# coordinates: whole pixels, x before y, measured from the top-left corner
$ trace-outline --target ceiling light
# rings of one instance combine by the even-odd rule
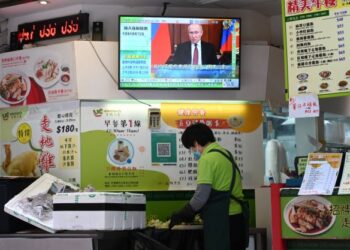
[[[47,5],[49,2],[45,0],[42,0],[38,1],[41,5]]]

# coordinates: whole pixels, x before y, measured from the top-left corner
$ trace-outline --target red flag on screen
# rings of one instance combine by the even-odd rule
[[[220,50],[222,54],[224,52],[228,52],[232,51],[232,34],[233,28],[232,21],[230,20],[225,20],[224,22],[223,20],[222,34],[221,41],[221,45]]]
[[[163,24],[156,23],[152,24],[152,36],[151,63],[152,65],[157,64],[165,64],[170,56],[171,54],[171,45],[170,38],[169,25],[167,24]]]

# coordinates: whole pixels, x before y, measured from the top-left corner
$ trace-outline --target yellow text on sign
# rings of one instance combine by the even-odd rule
[[[27,143],[31,140],[32,136],[32,131],[31,126],[27,123],[21,123],[17,129],[17,138],[19,142],[23,144]]]

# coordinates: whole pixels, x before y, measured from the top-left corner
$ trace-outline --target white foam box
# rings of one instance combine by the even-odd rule
[[[128,212],[126,213],[125,222],[125,229],[141,229],[146,227],[146,210],[145,206],[146,202],[146,198],[144,194],[132,193],[125,192],[126,203],[128,207]]]
[[[52,175],[46,173],[39,178],[5,204],[4,209],[5,212],[20,219],[44,230],[53,233],[56,231],[53,227],[52,210],[52,195],[50,200],[51,204],[46,212],[45,218],[39,217],[38,218],[37,214],[32,212],[32,209],[27,209],[21,205],[22,201],[35,196],[42,194],[48,194],[54,182],[63,185],[70,187],[73,190],[79,190],[79,188],[56,177]],[[39,203],[35,205],[40,205]]]
[[[145,212],[145,198],[142,199],[143,194],[131,194],[104,192],[84,192],[82,193],[60,193],[53,196],[53,224],[55,230],[124,230],[140,228],[144,228],[146,219]],[[127,203],[128,199],[131,202]]]

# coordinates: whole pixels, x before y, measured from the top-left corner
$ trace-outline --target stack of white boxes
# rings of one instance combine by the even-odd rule
[[[84,192],[82,193],[60,193],[53,196],[53,226],[55,230],[128,230],[145,228],[146,222],[146,202],[145,195],[141,194],[129,193],[94,192]]]
[[[144,194],[133,193],[95,192],[77,192],[79,188],[49,174],[44,174],[21,192],[5,204],[5,212],[10,214],[33,225],[52,233],[58,230],[126,230],[141,229],[146,227],[146,199]],[[22,202],[34,196],[52,193],[52,187],[55,182],[58,185],[69,187],[70,193],[58,193],[53,195],[44,196],[47,200],[39,201],[46,204],[35,203],[35,208],[27,209],[23,209]],[[36,214],[31,212],[31,210],[45,205],[50,208],[53,206],[53,210],[49,209],[45,218],[39,218]],[[28,205],[34,206],[32,203]]]

